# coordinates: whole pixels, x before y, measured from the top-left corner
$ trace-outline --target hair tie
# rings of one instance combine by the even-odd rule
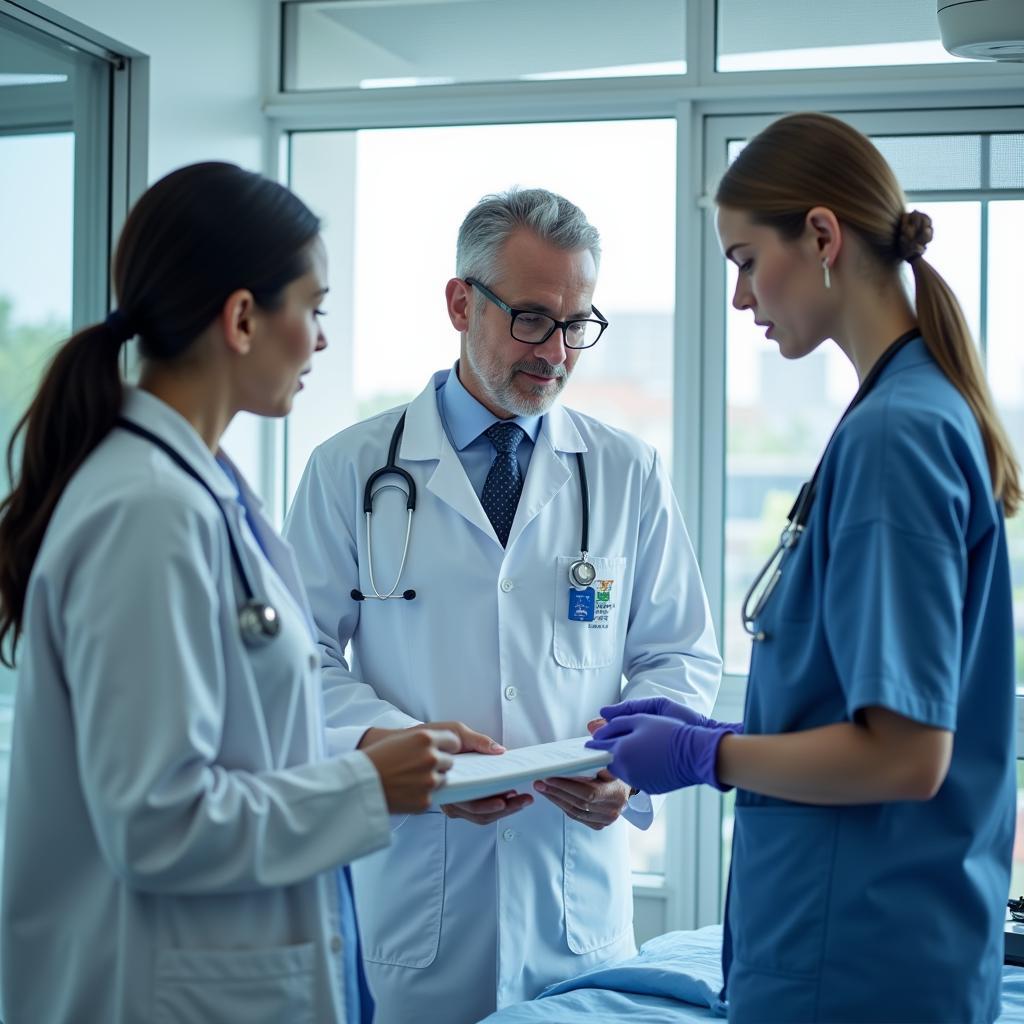
[[[115,309],[109,313],[105,320],[104,324],[115,340],[120,343],[126,342],[137,333],[126,313],[119,309]]]
[[[912,262],[922,256],[933,237],[932,221],[929,215],[917,210],[903,213],[899,221],[897,232],[897,247],[900,258],[908,262]]]

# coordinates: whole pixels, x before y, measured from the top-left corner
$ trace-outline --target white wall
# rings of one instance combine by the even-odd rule
[[[270,0],[43,0],[50,7],[150,57],[150,129],[149,168],[152,181],[176,167],[202,159],[227,159],[253,170],[263,170],[264,119],[260,110],[267,80],[267,13]]]
[[[265,171],[265,126],[261,106],[269,81],[270,49],[268,39],[272,15],[279,9],[276,0],[43,0],[49,7],[149,57],[149,139],[148,170],[151,183],[178,166],[201,160],[224,159],[256,171]],[[254,486],[259,482],[259,427],[254,417],[238,417],[225,438],[225,446]]]

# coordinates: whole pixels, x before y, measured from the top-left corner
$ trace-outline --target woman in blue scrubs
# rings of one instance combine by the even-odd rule
[[[905,211],[905,199],[892,171],[868,139],[831,116],[803,114],[782,118],[750,142],[725,174],[716,197],[721,248],[739,269],[733,306],[750,312],[789,360],[834,342],[852,362],[862,383],[795,510],[788,540],[749,597],[744,618],[754,640],[743,726],[706,721],[667,700],[634,701],[608,708],[594,743],[613,751],[612,772],[647,793],[700,783],[738,790],[724,960],[730,1021],[993,1021],[999,1013],[1004,921],[1014,829],[1014,634],[1004,515],[1014,514],[1022,500],[1018,468],[956,298],[925,256],[932,229],[926,214]],[[917,292],[911,303],[900,279],[908,262]]]

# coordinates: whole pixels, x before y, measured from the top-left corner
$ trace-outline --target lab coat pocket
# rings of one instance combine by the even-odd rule
[[[628,839],[625,822],[621,820],[599,831],[595,831],[567,816],[563,816],[564,838],[564,872],[563,877],[566,932],[567,943],[571,951],[577,954],[589,953],[622,939],[632,929],[632,895]]]
[[[564,668],[585,669],[608,666],[622,646],[617,641],[620,629],[620,608],[623,604],[621,589],[625,586],[626,557],[589,557],[596,570],[596,578],[591,588],[574,588],[569,581],[569,568],[580,556],[558,556],[555,575],[553,650],[555,661]]]
[[[737,806],[730,900],[735,961],[756,972],[810,977],[818,973],[822,961],[839,819],[836,809],[783,804]]]
[[[393,834],[393,842],[388,848],[354,862],[352,868],[364,958],[372,963],[411,968],[425,968],[434,962],[439,944],[443,906],[446,844],[446,818],[440,811],[409,816]]]
[[[314,979],[315,945],[307,944],[252,950],[215,950],[197,949],[163,950],[157,960],[153,1024],[195,1024],[199,1021],[244,1021],[248,1024],[314,1024]]]

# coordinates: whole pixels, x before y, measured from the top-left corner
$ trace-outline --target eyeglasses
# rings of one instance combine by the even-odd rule
[[[468,277],[464,280],[511,317],[510,330],[511,336],[518,341],[531,345],[541,345],[558,329],[562,329],[566,348],[582,349],[593,347],[608,326],[608,322],[595,306],[591,308],[596,319],[574,319],[562,322],[535,310],[517,309],[510,306],[474,278]]]

